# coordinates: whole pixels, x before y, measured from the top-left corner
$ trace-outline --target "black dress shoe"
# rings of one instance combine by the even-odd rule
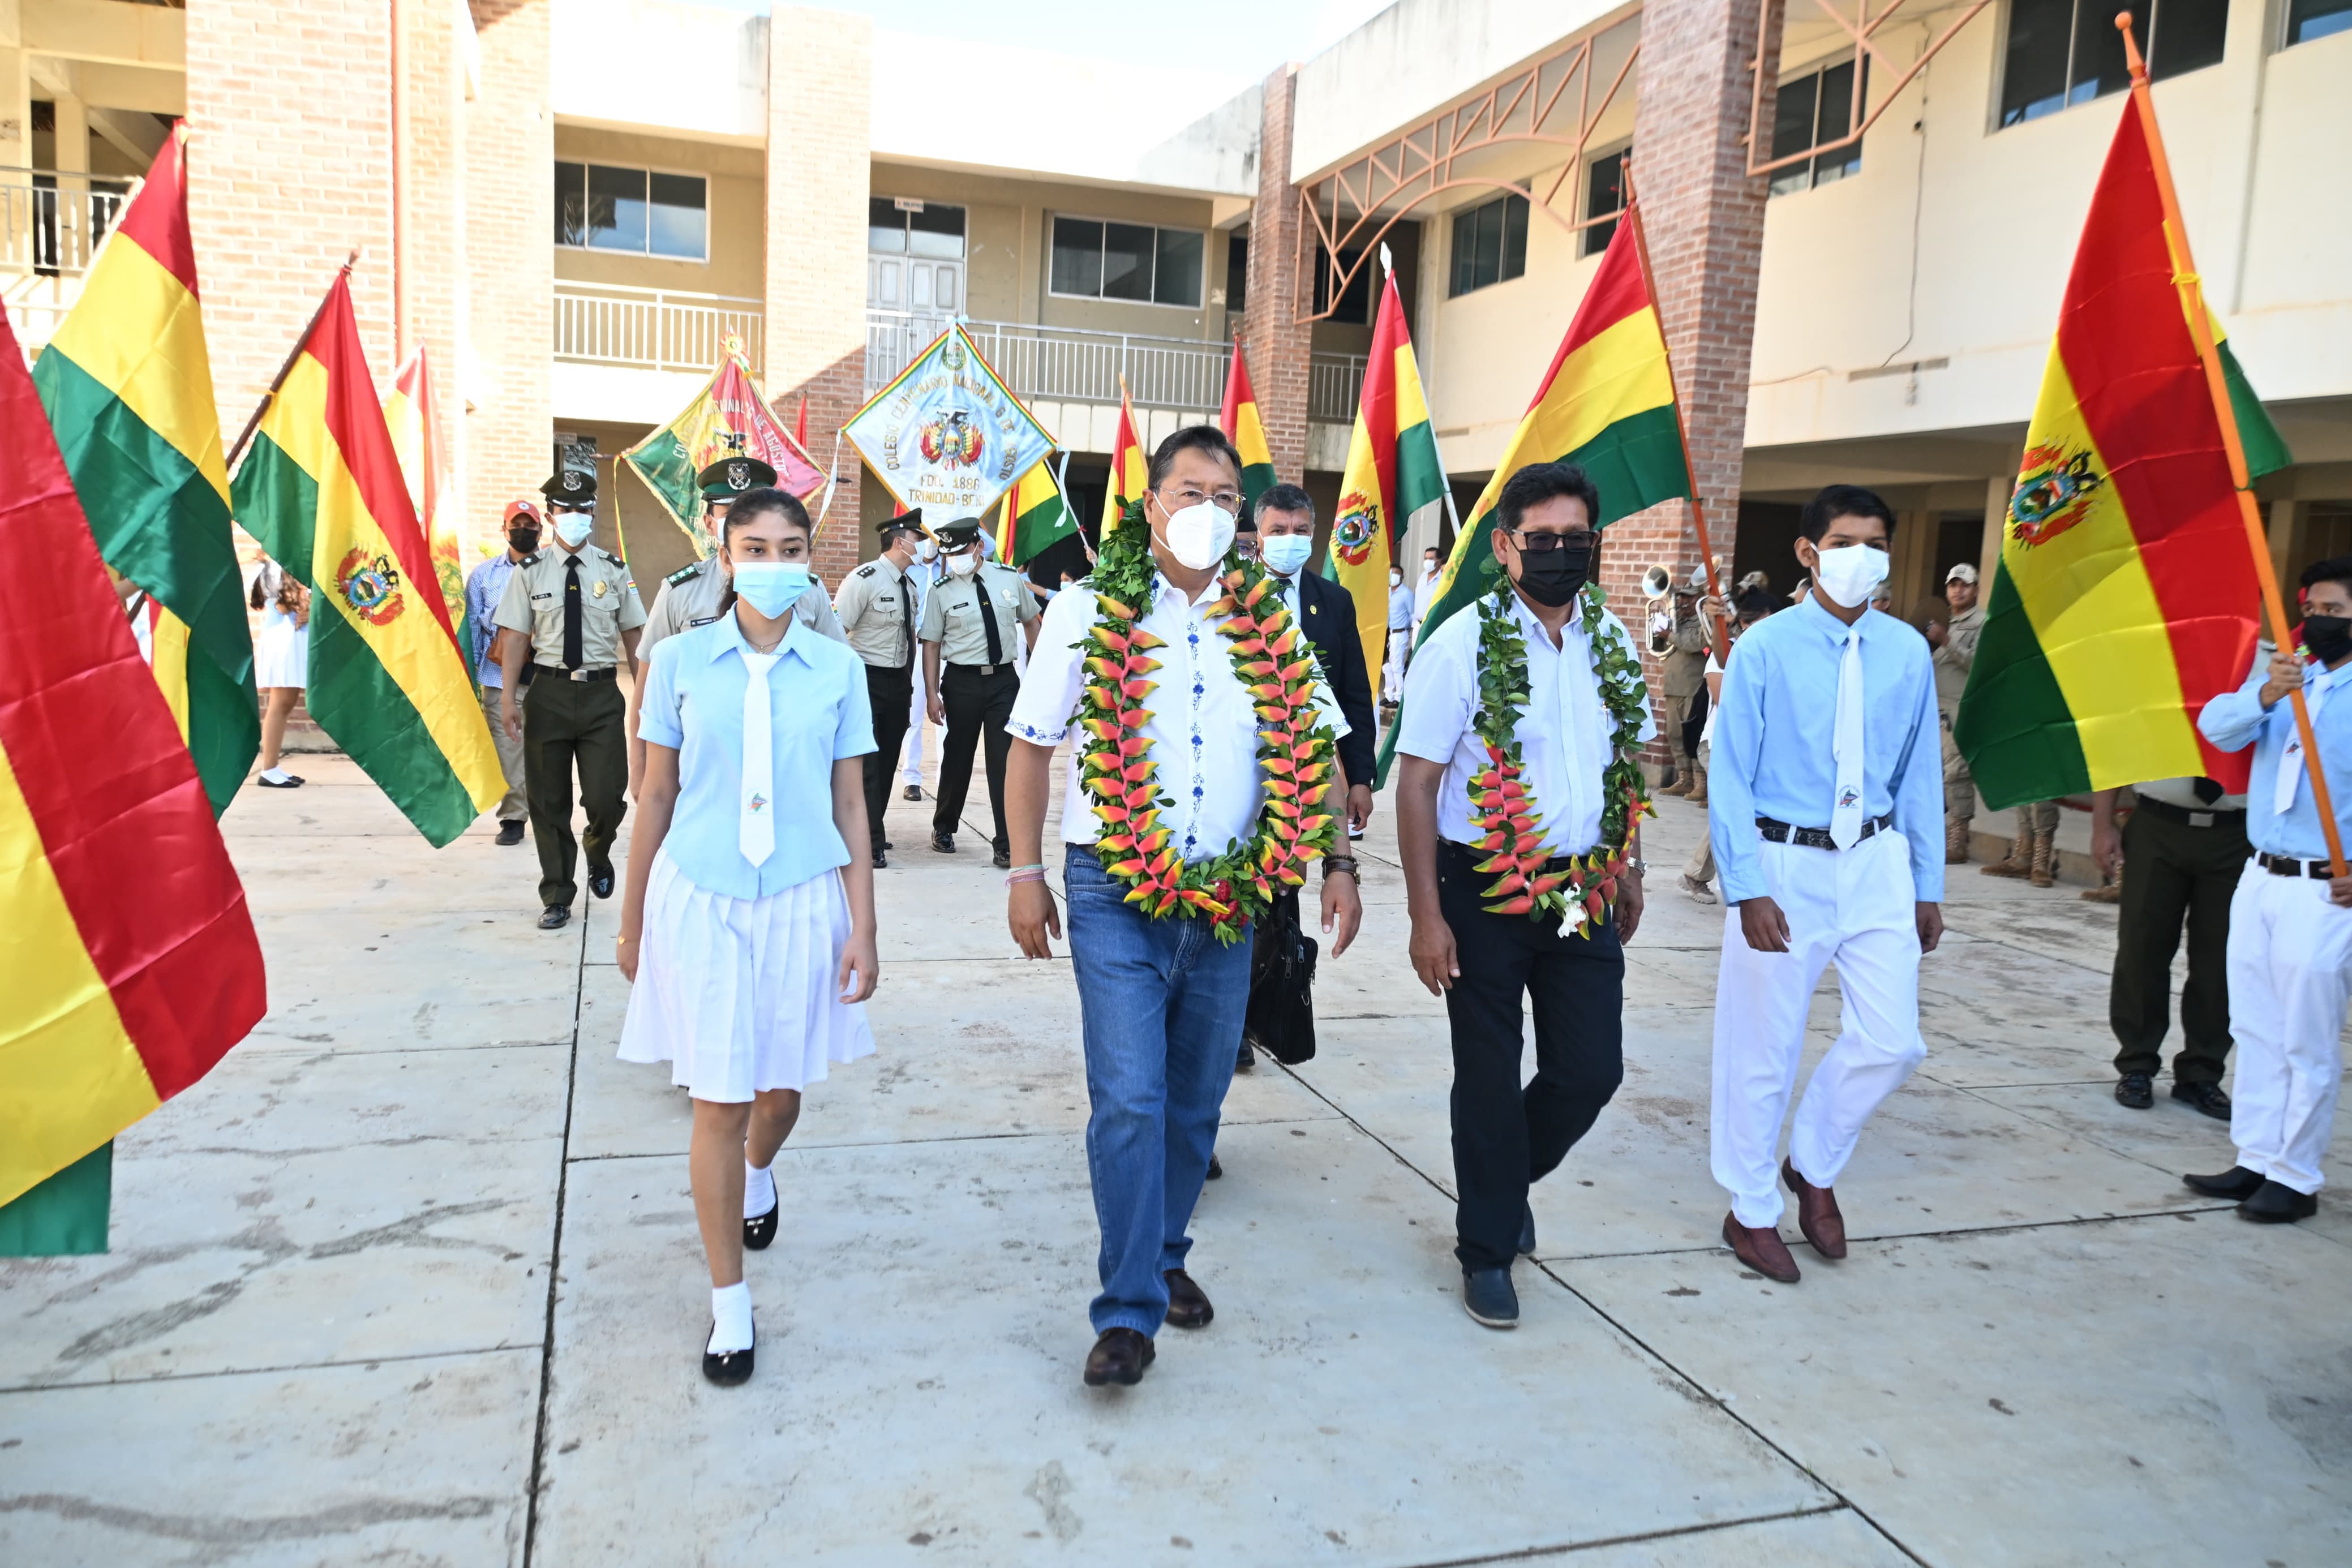
[[[509,820],[500,822],[496,841],[499,845],[505,846],[518,845],[524,841],[524,823],[520,820]]]
[[[1530,1203],[1524,1207],[1522,1223],[1517,1242],[1516,1249],[1519,1256],[1533,1256],[1538,1248],[1535,1222]]]
[[[2242,1218],[2259,1223],[2273,1224],[2292,1223],[2316,1214],[2317,1202],[2315,1194],[2302,1194],[2274,1180],[2266,1180],[2254,1194],[2238,1205],[2236,1212]]]
[[[587,884],[592,894],[600,900],[609,898],[614,891],[614,870],[609,864],[600,868],[590,868]]]
[[[2146,1109],[2153,1105],[2152,1076],[2146,1072],[2135,1071],[2123,1074],[2115,1087],[2114,1095],[2117,1103],[2128,1108]]]
[[[546,930],[559,929],[567,925],[571,917],[571,911],[568,905],[549,905],[544,908],[537,923],[540,929]]]
[[[771,1245],[778,1231],[781,1205],[780,1193],[764,1214],[743,1220],[743,1244],[749,1250],[763,1250]]]
[[[302,777],[281,772],[281,776],[274,780],[266,774],[257,775],[256,781],[260,788],[289,789],[301,787],[305,781]]]
[[[908,801],[919,801],[924,798],[920,785],[906,785],[901,793],[902,800]]]
[[[1012,864],[1009,849],[995,849],[992,856],[992,864],[994,869],[1009,870]]]
[[[885,839],[880,845],[880,850],[886,852],[895,848],[895,841]]]
[[[934,831],[930,836],[930,846],[935,852],[942,853],[957,853],[954,840],[951,834]]]
[[[2241,1201],[2252,1197],[2265,1184],[2267,1178],[2244,1167],[2233,1166],[2230,1170],[2217,1175],[2206,1176],[2189,1174],[2183,1176],[2183,1185],[2202,1195],[2218,1198]]]
[[[1184,1270],[1163,1270],[1170,1299],[1165,1320],[1170,1326],[1183,1329],[1196,1329],[1206,1325],[1213,1319],[1213,1308],[1205,1293]]]
[[[2176,1082],[2170,1092],[2172,1098],[2188,1103],[2202,1114],[2226,1122],[2231,1118],[2232,1105],[2228,1095],[2218,1083],[2210,1082],[2185,1084]]]
[[[1246,1072],[1254,1071],[1255,1058],[1253,1048],[1245,1039],[1240,1046],[1235,1064],[1235,1072]]]
[[[1213,1152],[1210,1157],[1205,1180],[1220,1180],[1224,1174],[1221,1164],[1216,1155]]]
[[[876,869],[886,869],[888,865],[888,861],[886,853],[881,850],[872,851],[871,859],[872,867]]]
[[[1486,1327],[1500,1330],[1515,1329],[1518,1316],[1518,1302],[1507,1267],[1465,1270],[1464,1291],[1465,1310],[1475,1321]]]
[[[712,1353],[707,1347],[702,1357],[703,1375],[711,1383],[723,1386],[740,1385],[749,1380],[753,1372],[755,1346],[722,1353]]]
[[[1139,1383],[1157,1354],[1151,1338],[1128,1327],[1116,1327],[1103,1332],[1089,1354],[1085,1364],[1084,1383],[1091,1387],[1110,1385],[1130,1386]]]

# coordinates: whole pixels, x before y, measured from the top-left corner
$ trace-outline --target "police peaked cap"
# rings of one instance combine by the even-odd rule
[[[699,472],[697,481],[705,502],[730,501],[752,488],[774,486],[779,476],[772,466],[758,459],[731,455],[713,462]]]
[[[594,502],[597,487],[597,478],[593,471],[566,468],[557,473],[541,486],[541,492],[551,503],[586,507]]]
[[[918,507],[877,523],[877,533],[884,541],[887,542],[895,532],[903,531],[919,536],[929,532],[922,520],[922,508]]]
[[[962,517],[950,522],[935,529],[935,536],[944,548],[958,549],[979,542],[982,532],[981,521],[976,517]]]

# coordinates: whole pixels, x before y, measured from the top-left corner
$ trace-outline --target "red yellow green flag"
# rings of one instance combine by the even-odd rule
[[[1348,589],[1353,600],[1367,669],[1377,672],[1382,665],[1387,635],[1390,569],[1404,529],[1416,513],[1444,506],[1447,486],[1393,273],[1386,275],[1325,564],[1325,573]]]
[[[803,501],[826,486],[827,478],[810,459],[802,440],[788,433],[775,416],[740,356],[741,344],[730,340],[728,357],[700,393],[673,420],[621,455],[620,459],[637,474],[701,556],[710,548],[701,523],[703,506],[698,477],[701,470],[723,456],[741,455],[765,462],[778,474],[778,486]],[[805,426],[805,400],[800,415]]]
[[[229,495],[187,213],[185,134],[176,126],[91,267],[81,295],[41,355],[33,377],[104,560],[162,606],[156,681],[175,695],[185,738],[215,812],[226,810],[257,756],[259,732],[249,625],[230,525]]]
[[[1278,481],[1276,469],[1238,337],[1233,342],[1220,419],[1221,427],[1238,450],[1242,460],[1242,488],[1252,505]]]
[[[1139,438],[1132,410],[1122,384],[1120,414],[1115,437],[1097,539],[1106,538],[1116,530],[1128,506],[1141,500],[1149,486],[1149,463]]]
[[[472,638],[467,623],[458,518],[459,507],[441,436],[432,376],[425,348],[418,346],[399,367],[393,394],[384,402],[384,418],[411,500],[425,538],[428,556],[460,648],[470,647]]]
[[[2251,757],[2216,751],[2194,726],[2204,703],[2244,679],[2257,643],[2258,578],[2229,468],[2220,423],[2176,280],[2177,237],[2168,234],[2147,132],[2127,99],[2084,222],[2011,502],[1982,634],[1953,729],[1986,800],[1996,808],[2157,778],[2200,774],[2242,790]],[[2219,350],[2252,476],[2292,461],[2225,344]]]
[[[1024,567],[1045,548],[1076,531],[1076,518],[1066,501],[1050,465],[1040,461],[1005,494],[1003,520],[998,531],[998,549],[1001,560],[1015,568]]]
[[[437,848],[451,841],[506,790],[499,765],[374,392],[353,314],[346,276],[338,277],[313,328],[289,366],[233,480],[236,517],[275,559],[315,592],[310,624],[309,712]]]
[[[0,430],[9,459],[0,472],[0,1256],[105,1250],[110,1143],[116,1134],[205,1074],[266,1011],[262,959],[246,901],[193,759],[140,653],[4,313],[0,313]]]

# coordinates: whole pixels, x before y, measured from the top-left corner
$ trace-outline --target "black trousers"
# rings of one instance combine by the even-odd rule
[[[1511,1265],[1529,1186],[1554,1169],[1591,1126],[1622,1082],[1624,957],[1612,919],[1581,937],[1561,938],[1559,921],[1487,914],[1482,894],[1494,877],[1471,870],[1483,856],[1443,841],[1436,850],[1441,911],[1454,937],[1460,974],[1446,995],[1454,1066],[1451,1112],[1458,1202],[1456,1255],[1466,1270]],[[1536,1076],[1522,1088],[1523,995],[1532,1003],[1537,1060]]]
[[[523,696],[526,793],[531,831],[541,866],[540,897],[543,906],[571,906],[577,898],[576,855],[583,849],[592,873],[610,868],[613,846],[625,812],[628,772],[625,699],[616,681],[572,682],[543,666]],[[576,848],[572,826],[573,771],[576,765],[586,828]]]
[[[996,673],[983,675],[981,666],[945,664],[940,685],[947,721],[933,828],[936,833],[953,834],[961,820],[970,783],[975,748],[983,749],[993,816],[992,848],[1001,851],[1010,848],[1004,813],[1005,768],[1012,738],[1004,730],[1019,687],[1019,677],[1010,662],[993,667]]]
[[[905,735],[909,727],[913,680],[912,664],[894,669],[866,664],[866,673],[877,749],[863,759],[863,783],[873,853],[880,854],[885,840],[885,814]]]
[[[2170,1016],[2170,967],[2186,927],[2189,947],[2187,977],[2179,1001],[2184,1045],[2172,1064],[2178,1084],[2218,1083],[2223,1077],[2231,1039],[2226,954],[2231,899],[2249,853],[2244,812],[2217,814],[2214,825],[2199,829],[2143,809],[2133,813],[2122,830],[2124,858],[2118,909],[2118,946],[2111,980],[2110,1019],[2119,1047],[2114,1064],[2118,1073],[2158,1073]]]

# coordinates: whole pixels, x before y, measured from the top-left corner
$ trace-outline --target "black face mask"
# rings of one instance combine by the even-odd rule
[[[1591,534],[1562,535],[1560,546],[1540,553],[1519,550],[1520,573],[1516,585],[1537,603],[1553,608],[1570,603],[1587,580],[1594,543]]]
[[[2309,653],[2324,664],[2333,664],[2352,653],[2352,618],[2325,615],[2309,615],[2303,624],[2303,643]]]
[[[534,528],[518,528],[509,529],[507,536],[510,545],[515,550],[527,555],[538,549],[541,536],[540,530]]]

